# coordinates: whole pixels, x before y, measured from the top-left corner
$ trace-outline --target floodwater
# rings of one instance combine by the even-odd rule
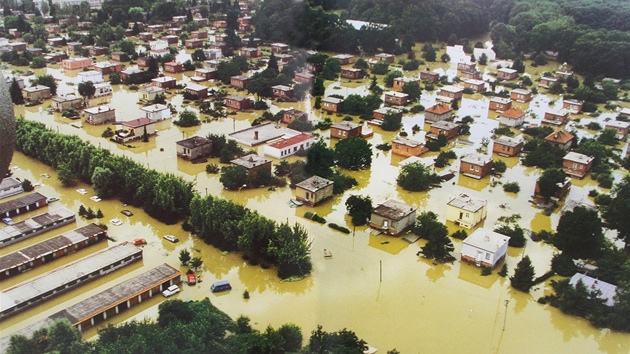
[[[90,186],[81,184],[67,188],[60,186],[53,169],[19,153],[14,155],[15,176],[41,183],[37,190],[46,195],[60,197],[49,209],[64,206],[77,212],[80,205],[102,210],[113,241],[106,241],[0,283],[1,290],[116,243],[143,237],[147,240],[143,260],[53,299],[0,323],[1,335],[7,335],[73,304],[165,262],[186,271],[178,262],[179,251],[185,249],[204,261],[200,274],[203,281],[194,286],[183,285],[178,298],[198,300],[208,296],[214,304],[233,318],[242,315],[249,316],[257,329],[293,322],[302,328],[305,338],[320,324],[329,332],[347,328],[383,352],[395,348],[404,353],[445,352],[463,351],[477,353],[585,352],[630,353],[630,335],[595,328],[580,318],[565,315],[555,308],[538,304],[535,300],[550,292],[549,282],[539,285],[528,294],[512,290],[508,280],[497,275],[481,276],[479,268],[458,262],[436,265],[416,255],[424,240],[412,245],[400,238],[370,234],[366,227],[353,228],[345,212],[345,200],[350,195],[370,195],[375,204],[392,197],[418,207],[418,211],[433,211],[444,222],[448,200],[461,192],[488,200],[488,216],[481,226],[492,229],[499,217],[520,214],[519,226],[534,231],[555,229],[559,218],[558,211],[547,217],[528,202],[540,171],[518,164],[518,158],[493,157],[505,161],[509,169],[499,178],[472,179],[460,175],[429,192],[408,193],[395,184],[402,158],[375,149],[371,170],[344,172],[359,180],[359,186],[316,207],[291,208],[289,200],[295,194],[289,188],[224,191],[217,175],[205,174],[205,164],[194,165],[176,158],[175,142],[189,136],[231,132],[248,127],[262,112],[245,112],[191,128],[178,128],[170,120],[158,123],[159,134],[147,143],[133,142],[131,147],[123,147],[100,137],[106,127],[83,124],[45,111],[48,102],[39,107],[16,107],[16,115],[43,122],[53,129],[65,134],[75,134],[115,153],[127,156],[155,170],[172,172],[196,183],[198,192],[232,200],[279,222],[301,223],[309,233],[312,243],[313,274],[299,282],[280,282],[274,270],[249,265],[237,254],[225,254],[183,231],[180,225],[164,225],[146,215],[143,211],[114,200],[93,201],[88,198],[94,194]],[[486,99],[476,95],[462,101],[459,116],[472,115],[475,119],[469,139],[474,145],[452,143],[448,146],[460,156],[475,150],[498,124],[494,116],[488,117]],[[524,249],[509,249],[507,260],[510,273],[524,254],[529,255],[539,276],[548,270],[555,249],[546,244],[529,241]],[[139,118],[138,93],[118,85],[113,96],[91,101],[92,105],[106,102],[116,108],[119,121]],[[155,318],[162,297],[158,296],[105,322],[114,324],[130,319]],[[80,217],[76,223],[2,249],[3,255],[89,223]],[[588,190],[601,188],[588,176],[583,180],[574,182],[568,199],[587,200]],[[310,109],[310,103],[282,103],[272,107],[272,111],[293,107],[310,112],[311,120],[327,116],[338,122],[342,118]],[[354,232],[344,234],[304,218],[305,211],[315,212],[328,221],[349,227]],[[426,130],[422,115],[407,114],[403,122],[405,131],[421,140],[425,132],[411,134],[411,127],[417,124]],[[346,89],[343,82],[330,85],[327,90],[342,94],[364,92],[367,81]],[[212,294],[208,289],[213,281],[229,279],[234,289],[228,293]],[[369,141],[373,146],[391,140],[396,134],[373,127],[375,135]],[[522,189],[518,194],[504,193],[500,183],[517,181]],[[184,107],[181,96],[169,95],[178,112]],[[421,102],[427,107],[435,100],[434,93],[424,93]],[[175,234],[181,242],[173,244],[162,239],[165,234]],[[541,96],[525,107],[533,109],[549,98]],[[458,163],[455,159],[451,165],[438,172],[457,171]],[[125,224],[116,227],[107,222],[118,217]],[[124,208],[135,213],[131,218],[120,214]],[[332,258],[323,258],[324,248],[334,253]],[[86,339],[96,335],[96,329],[83,333]],[[457,257],[462,241],[453,240]],[[246,289],[252,298],[246,300],[241,296]],[[75,191],[79,188],[88,189],[86,196]],[[64,77],[57,69],[49,69],[50,73]],[[447,223],[450,232],[459,229],[453,224]],[[433,153],[422,159],[427,162],[437,155]],[[187,83],[186,74],[177,77]]]

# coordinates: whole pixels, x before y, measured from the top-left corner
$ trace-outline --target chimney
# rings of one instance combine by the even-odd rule
[[[254,140],[258,140],[258,131],[254,131]]]

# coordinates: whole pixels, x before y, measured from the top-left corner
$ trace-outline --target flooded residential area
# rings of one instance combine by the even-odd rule
[[[629,174],[619,163],[610,172],[613,188],[604,188],[591,171],[582,178],[571,177],[565,194],[544,206],[535,195],[544,169],[523,164],[527,152],[500,155],[494,147],[507,126],[509,138],[522,145],[532,139],[525,128],[550,127],[555,131],[570,132],[576,139],[596,139],[610,122],[627,122],[617,119],[630,111],[625,85],[619,84],[618,99],[596,104],[596,112],[568,112],[569,92],[554,94],[540,81],[550,74],[557,78],[569,73],[583,82],[586,78],[549,53],[544,65],[528,55],[523,61],[525,72],[510,80],[497,80],[498,72],[515,64],[513,59],[491,58],[486,64],[475,63],[459,44],[449,45],[443,41],[435,44],[437,60],[427,60],[413,70],[404,70],[400,63],[427,54],[421,42],[394,56],[387,72],[400,71],[405,78],[418,78],[422,96],[406,105],[380,105],[402,109],[400,129],[388,131],[370,117],[329,112],[318,104],[322,98],[372,95],[372,76],[384,91],[379,97],[384,101],[389,93],[402,91],[386,86],[387,75],[366,73],[365,77],[324,80],[324,95],[306,94],[304,99],[288,100],[261,96],[214,79],[199,82],[196,71],[161,72],[162,77],[175,77],[178,86],[164,90],[166,103],[172,112],[167,119],[152,122],[147,141],[140,139],[119,143],[103,134],[106,129],[119,130],[130,122],[146,116],[141,94],[152,82],[135,85],[111,84],[112,94],[88,99],[86,108],[107,107],[115,109],[115,123],[91,125],[83,112],[71,119],[54,110],[50,96],[38,104],[14,105],[15,116],[43,124],[54,133],[76,136],[98,148],[129,159],[149,170],[175,175],[193,184],[195,193],[231,201],[280,224],[300,224],[308,234],[312,272],[303,278],[280,279],[276,265],[253,264],[242,252],[228,252],[210,245],[183,227],[183,219],[174,224],[162,223],[140,208],[113,198],[101,198],[91,185],[77,180],[72,186],[61,183],[58,170],[16,149],[10,167],[14,179],[31,181],[35,191],[0,198],[0,204],[39,192],[47,198],[46,206],[10,217],[10,222],[18,224],[45,212],[53,214],[61,207],[77,213],[75,221],[0,247],[0,258],[34,248],[58,235],[72,235],[79,228],[98,235],[89,225],[105,224],[107,237],[98,237],[46,264],[19,269],[16,274],[0,279],[0,299],[7,299],[12,290],[92,256],[97,260],[77,271],[77,284],[111,247],[120,247],[116,264],[88,283],[50,292],[56,294],[0,320],[0,337],[31,333],[38,323],[161,266],[169,283],[177,278],[179,292],[166,300],[160,293],[147,296],[130,294],[128,304],[90,323],[83,318],[82,339],[95,342],[99,329],[131,321],[157,320],[160,303],[173,299],[198,302],[205,298],[233,319],[246,315],[256,331],[291,323],[301,327],[305,343],[320,324],[327,331],[351,330],[380,354],[396,348],[400,353],[530,353],[535,352],[630,353],[630,333],[598,327],[585,318],[573,316],[539,299],[553,294],[552,282],[567,278],[553,273],[524,293],[509,284],[517,266],[527,255],[538,278],[551,270],[552,260],[561,250],[535,235],[556,231],[566,205],[576,202],[597,208],[594,196],[611,193]],[[371,151],[371,166],[360,170],[335,168],[358,182],[356,186],[311,205],[301,197],[299,189],[283,186],[225,188],[221,173],[207,173],[207,165],[230,166],[219,158],[207,156],[194,162],[182,157],[177,144],[187,138],[220,135],[238,141],[237,131],[253,140],[266,133],[251,124],[267,111],[273,114],[290,110],[300,110],[314,127],[328,119],[334,123],[352,122],[360,126]],[[481,230],[495,230],[510,218],[525,232],[525,247],[508,247],[486,275],[480,253],[471,263],[463,260],[468,243],[451,236],[454,261],[440,262],[420,255],[428,240],[413,238],[409,227],[393,236],[371,224],[355,226],[345,204],[351,196],[369,196],[375,207],[393,199],[420,214],[433,212],[451,235],[461,229],[469,235]],[[468,120],[469,134],[451,137],[439,151],[452,151],[457,157],[443,167],[434,166],[440,152],[426,149],[411,158],[395,152],[397,141],[406,138],[427,147],[434,123],[432,108],[443,105],[454,113],[449,122]],[[267,103],[268,109],[226,110],[230,113],[218,118],[200,110],[204,102],[184,98],[184,90],[199,85]],[[55,62],[33,69],[2,62],[4,77],[22,77],[27,88],[31,79],[51,74],[57,84],[57,96],[79,95],[82,69],[70,70]],[[399,173],[409,163],[420,163],[443,178],[442,182],[424,191],[406,191],[399,183]],[[485,214],[472,225],[465,225],[462,214],[453,222],[449,207],[458,197],[482,202]],[[506,171],[474,177],[474,168],[460,169],[470,154],[505,163]],[[266,154],[268,144],[245,144],[239,140],[240,147],[271,160],[272,172],[281,162],[307,161],[303,154],[279,158]],[[252,69],[241,74],[249,77],[264,70],[274,48],[270,39],[258,47],[260,57],[250,59]],[[198,26],[210,36],[204,39],[207,48],[218,42],[223,32],[220,13],[205,15],[217,21]],[[504,123],[505,111],[491,108],[500,93],[524,120],[513,127]],[[179,254],[184,250],[203,261],[189,285]],[[332,129],[315,128],[305,133],[332,149],[344,139],[332,137]],[[525,102],[509,97],[524,76],[534,84],[525,87],[533,97]],[[482,92],[471,92],[461,63],[469,64],[484,88]],[[185,128],[173,123],[188,109],[201,119],[200,124]],[[603,228],[607,244],[623,250],[626,245],[614,229]],[[627,136],[622,136],[610,149],[621,161],[627,160]],[[193,59],[196,51],[182,46],[172,58],[179,64]],[[260,1],[245,1],[239,19],[256,17],[245,9],[262,11]],[[372,63],[374,56],[355,54],[351,63],[341,64],[340,70],[354,68],[357,58]],[[231,291],[211,292],[212,283],[229,280]],[[419,80],[421,73],[437,73],[441,79],[425,87],[428,82]],[[491,52],[494,44],[489,36],[477,36],[484,51]],[[548,124],[549,112],[562,112],[568,121]],[[136,33],[128,35],[139,51],[149,47]],[[463,97],[452,99],[444,94],[451,88],[463,89]],[[82,208],[103,214],[89,220],[78,214]],[[94,63],[111,62],[110,54],[94,56]],[[503,190],[511,182],[521,189],[516,193]],[[328,226],[331,222],[350,231],[346,234]],[[288,125],[277,121],[269,123],[278,131]],[[196,1],[193,9],[195,19],[202,18]],[[136,59],[123,63],[125,68],[137,67]],[[322,50],[317,53],[333,57],[341,53]],[[506,264],[508,276],[498,274]],[[389,143],[392,150],[376,148]],[[163,238],[171,234],[177,243]],[[136,260],[134,249],[142,249]],[[319,224],[315,216],[326,219]]]

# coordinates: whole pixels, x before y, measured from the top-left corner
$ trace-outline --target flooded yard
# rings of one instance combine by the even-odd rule
[[[428,192],[406,192],[396,185],[401,157],[374,149],[372,168],[364,171],[343,171],[359,181],[358,186],[317,206],[293,208],[289,202],[295,193],[289,188],[224,190],[217,175],[205,174],[205,164],[194,164],[176,158],[175,142],[194,135],[225,134],[247,127],[262,111],[243,112],[196,127],[178,128],[169,120],[158,123],[158,134],[147,143],[134,142],[126,148],[100,137],[106,126],[93,126],[45,112],[48,101],[39,107],[15,107],[16,115],[42,122],[60,133],[77,135],[117,154],[124,155],[157,171],[175,173],[196,183],[197,192],[232,200],[279,222],[301,223],[309,233],[312,243],[313,274],[299,282],[280,282],[274,270],[249,265],[236,253],[224,254],[181,229],[181,225],[165,225],[149,217],[141,210],[114,200],[95,202],[89,198],[95,194],[90,186],[81,184],[67,188],[61,186],[53,169],[19,153],[14,155],[15,176],[43,184],[35,189],[46,196],[62,199],[48,206],[49,211],[62,205],[77,212],[80,205],[101,210],[113,241],[103,242],[0,283],[2,290],[114,244],[142,237],[147,240],[143,260],[73,290],[0,323],[0,331],[6,335],[165,262],[185,272],[178,259],[179,250],[186,249],[203,260],[200,283],[193,286],[182,284],[182,292],[176,298],[198,300],[209,297],[216,306],[234,318],[243,315],[250,317],[256,329],[263,330],[268,324],[277,327],[289,321],[301,326],[305,337],[320,324],[329,332],[348,328],[381,352],[396,348],[402,353],[453,352],[492,353],[579,352],[630,353],[630,335],[595,328],[583,319],[565,315],[555,308],[538,304],[536,300],[550,291],[549,281],[540,285],[527,294],[511,289],[508,279],[496,275],[482,276],[479,268],[458,261],[437,265],[415,255],[426,241],[411,244],[399,237],[372,235],[366,227],[353,228],[345,208],[345,199],[351,195],[369,195],[375,205],[393,197],[418,208],[418,212],[434,211],[442,222],[446,217],[446,202],[461,193],[488,200],[488,216],[481,226],[492,229],[501,216],[520,214],[519,226],[534,231],[555,229],[559,218],[559,208],[549,217],[529,203],[540,170],[521,165],[517,158],[492,157],[505,161],[509,169],[500,178],[490,177],[478,180],[456,174],[455,178]],[[476,96],[462,100],[458,116],[472,115],[475,120],[468,138],[472,145],[453,142],[447,147],[460,156],[476,150],[498,125],[495,113],[488,116],[487,99]],[[549,269],[554,250],[551,245],[529,241],[524,249],[510,248],[506,259],[510,274],[523,255],[530,255],[538,277]],[[106,102],[116,108],[118,120],[126,121],[140,117],[139,94],[121,85],[114,87],[114,96],[92,100],[91,105]],[[156,318],[158,305],[164,298],[157,296],[105,322],[114,324],[131,319]],[[6,254],[87,224],[87,220],[77,218],[77,222],[2,249]],[[412,137],[423,138],[427,128],[422,114],[406,114],[403,120],[404,129]],[[588,200],[588,190],[601,188],[589,177],[575,181],[567,199]],[[311,119],[327,117],[339,122],[343,117],[321,114],[308,103],[273,103],[272,112],[291,107],[310,112]],[[302,217],[306,211],[315,212],[327,220],[352,229],[350,234],[341,233]],[[364,94],[369,80],[363,84],[345,88],[342,82],[328,85],[327,94]],[[540,110],[548,108],[550,98],[539,94],[534,101],[522,106],[541,118]],[[373,146],[390,141],[397,134],[374,127],[374,135],[369,141]],[[228,279],[234,287],[229,293],[213,294],[208,290],[213,281]],[[500,183],[519,182],[521,190],[518,194],[504,192]],[[423,93],[421,102],[426,107],[435,102],[435,93]],[[170,95],[174,106],[180,112],[185,106],[180,96]],[[167,234],[175,235],[181,242],[173,244],[161,238]],[[459,160],[441,171],[458,172]],[[453,240],[457,259],[462,245],[461,240]],[[108,222],[115,217],[121,219],[124,225],[114,226]],[[96,336],[96,329],[84,332],[84,339]],[[424,131],[411,135],[413,125],[422,126]],[[69,92],[70,85],[60,84],[60,92]],[[333,258],[324,258],[323,249],[332,251]],[[331,144],[328,131],[318,132]],[[123,208],[132,211],[134,216],[121,215]],[[458,229],[456,225],[447,223],[450,233]],[[86,196],[76,192],[78,188],[88,189]],[[247,289],[251,299],[244,300],[242,294]],[[428,162],[437,154],[422,156]],[[187,75],[177,77],[187,83]],[[56,76],[62,73],[47,69]],[[217,158],[208,163],[219,163]]]

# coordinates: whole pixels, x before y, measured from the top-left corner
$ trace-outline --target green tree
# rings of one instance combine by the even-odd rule
[[[42,56],[37,56],[32,59],[30,66],[32,68],[42,68],[46,67],[46,59]]]
[[[413,81],[405,84],[402,89],[402,92],[408,94],[409,98],[412,102],[416,102],[421,99],[420,98],[422,93],[422,89],[417,81]]]
[[[431,212],[424,212],[417,219],[413,229],[419,236],[428,240],[428,242],[422,247],[420,252],[425,258],[432,259],[439,262],[449,262],[456,259],[450,253],[454,251],[454,247],[448,235],[448,231],[445,225],[437,220],[437,215]]]
[[[334,158],[337,162],[337,165],[343,168],[351,170],[358,170],[370,167],[371,166],[372,156],[371,144],[364,139],[359,137],[349,137],[339,141],[335,147],[334,154]]]
[[[191,307],[185,302],[178,299],[168,300],[161,303],[158,307],[158,325],[162,328],[166,328],[177,323],[184,324],[191,322],[195,318],[195,313]]]
[[[510,237],[509,242],[509,246],[514,247],[524,247],[526,243],[526,239],[524,234],[524,230],[518,225],[511,227],[508,225],[502,225],[494,229],[494,231],[500,234]]]
[[[630,214],[630,176],[626,175],[622,181],[614,186],[612,192],[613,197],[609,205],[604,209],[603,216],[607,223],[609,228],[615,229],[617,232],[617,237],[625,242],[625,249],[630,251],[630,218],[628,217]]]
[[[53,76],[48,74],[43,75],[37,76],[36,80],[33,83],[33,85],[41,85],[49,87],[51,95],[55,96],[57,92],[57,84]]]
[[[77,176],[77,173],[73,169],[72,165],[68,162],[60,163],[57,167],[57,177],[60,182],[65,186],[70,186],[75,184]]]
[[[12,102],[16,105],[20,105],[24,104],[24,98],[22,94],[22,91],[17,81],[14,76],[11,84],[10,89],[9,89]]]
[[[384,81],[385,86],[389,88],[393,87],[394,79],[399,77],[403,77],[405,75],[399,70],[395,70],[391,72],[390,72],[385,76]]]
[[[108,168],[96,167],[91,178],[93,184],[92,186],[94,190],[100,198],[109,198],[114,196],[116,192],[118,185],[119,181],[115,173]]]
[[[346,200],[345,204],[349,215],[351,216],[353,225],[358,226],[366,225],[371,215],[371,213],[373,208],[372,204],[372,200],[370,196],[364,196],[352,195]]]
[[[93,97],[96,91],[96,89],[92,81],[88,81],[86,82],[82,82],[78,84],[78,91],[80,95],[84,98],[84,105],[87,106],[89,101],[89,99]]]
[[[389,70],[389,63],[386,61],[380,61],[374,64],[373,64],[371,72],[376,75],[386,75]]]
[[[602,144],[610,146],[616,146],[618,142],[617,135],[616,131],[613,129],[606,129],[597,137],[597,141]]]
[[[322,72],[322,77],[326,80],[335,80],[338,78],[339,74],[341,71],[341,66],[338,59],[332,58],[327,58],[323,67]]]
[[[191,259],[191,255],[189,251],[185,249],[182,249],[179,253],[179,259],[181,263],[181,265],[185,266],[189,263]]]
[[[288,323],[283,325],[279,328],[277,332],[281,335],[284,341],[283,349],[286,353],[290,353],[297,352],[302,348],[303,337],[302,332],[300,327],[292,323]]]
[[[577,207],[571,211],[566,211],[560,218],[555,235],[553,238],[553,244],[569,256],[573,258],[596,258],[600,256],[605,243],[601,220],[597,212],[583,207]]]
[[[323,330],[321,325],[318,325],[317,329],[312,332],[309,341],[307,349],[309,353],[336,353],[359,354],[363,353],[367,348],[367,343],[363,340],[359,339],[355,333],[345,328],[337,332],[329,333]]]
[[[287,223],[282,223],[277,229],[267,248],[268,254],[273,257],[278,265],[278,276],[283,279],[294,276],[303,276],[311,273],[312,269],[312,265],[310,257],[311,243],[308,239],[308,235],[305,229],[297,223],[292,227]]]
[[[179,114],[179,118],[178,120],[173,122],[175,124],[182,127],[187,127],[199,125],[201,124],[200,120],[198,118],[196,113],[192,111],[186,109]]]
[[[332,168],[334,165],[334,151],[326,146],[324,140],[319,140],[308,149],[307,154],[307,159],[305,169],[306,172],[311,175],[316,175],[326,178],[332,174]]]
[[[488,58],[486,54],[487,53],[482,53],[479,58],[478,61],[479,64],[482,65],[487,65]]]
[[[431,62],[435,62],[437,57],[437,55],[435,49],[431,46],[430,45],[426,47],[426,49],[422,55],[422,56],[426,61]]]
[[[402,118],[400,115],[393,111],[388,111],[383,117],[383,123],[381,124],[381,128],[386,131],[395,131],[399,130],[402,126]]]
[[[566,174],[561,169],[557,168],[550,168],[546,169],[538,180],[539,194],[547,200],[556,194],[560,189],[559,185],[563,185],[566,178]]]
[[[425,165],[419,162],[408,164],[402,167],[397,178],[397,184],[407,191],[425,191],[442,182],[442,178],[433,172]]]
[[[254,258],[262,256],[265,252],[270,239],[272,239],[276,230],[276,226],[275,222],[255,212],[248,212],[245,216],[239,223],[238,226],[242,233],[238,237],[238,247],[247,255]]]
[[[324,95],[325,91],[324,80],[321,75],[317,75],[314,80],[312,91],[313,96],[319,96],[317,97]]]
[[[530,256],[524,256],[515,269],[514,274],[510,279],[511,286],[518,290],[525,292],[529,292],[529,291],[534,284],[534,277],[535,275],[534,268],[529,257]]]
[[[190,267],[196,271],[202,266],[203,262],[203,260],[199,257],[192,257],[190,261]]]
[[[233,166],[228,166],[223,169],[220,176],[220,181],[225,188],[231,190],[237,190],[248,183],[248,177],[246,169],[242,166],[238,166],[232,165]]]

